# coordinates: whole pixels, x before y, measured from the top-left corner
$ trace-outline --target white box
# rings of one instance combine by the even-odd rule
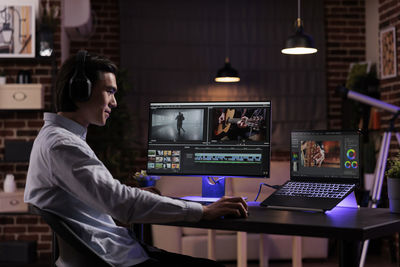
[[[43,84],[5,84],[0,86],[0,109],[12,110],[31,109],[44,109],[44,99]]]
[[[19,189],[15,192],[11,193],[0,192],[0,212],[28,212],[28,204],[24,202],[24,190]]]

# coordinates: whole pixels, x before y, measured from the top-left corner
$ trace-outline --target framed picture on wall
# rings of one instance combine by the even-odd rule
[[[0,0],[0,58],[28,58],[35,57],[35,0]]]
[[[395,27],[391,27],[385,29],[380,32],[380,63],[381,79],[391,78],[397,76],[396,59],[396,40]]]

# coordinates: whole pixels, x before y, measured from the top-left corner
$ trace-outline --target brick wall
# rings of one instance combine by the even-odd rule
[[[379,30],[385,29],[389,27],[395,27],[396,37],[396,47],[397,63],[396,67],[397,71],[397,75],[395,78],[381,79],[380,84],[381,100],[395,105],[400,106],[400,78],[399,74],[400,54],[400,1],[379,0]],[[392,117],[393,114],[386,112],[381,112],[381,129],[387,129],[389,125],[389,121]],[[392,137],[391,144],[391,154],[399,153],[398,144],[394,137]],[[395,127],[400,127],[400,120],[396,119]]]
[[[72,41],[70,45],[70,51],[71,55],[75,54],[80,49],[85,49],[93,53],[100,54],[107,57],[117,64],[120,62],[119,45],[119,10],[118,1],[110,0],[91,0],[92,9],[94,10],[95,32],[90,38],[89,40],[77,41]]]
[[[39,216],[31,215],[21,215],[17,216],[0,216],[0,231],[1,235],[0,242],[5,240],[8,241],[12,240],[25,241],[37,241],[37,245],[38,255],[41,260],[49,260],[51,257],[51,248],[52,234],[50,229]]]
[[[342,101],[341,97],[336,95],[335,88],[341,84],[345,84],[349,68],[350,63],[365,61],[366,48],[365,47],[365,4],[364,0],[352,1],[345,0],[341,1],[333,0],[325,0],[325,16],[326,66],[327,88],[328,92],[327,96],[328,106],[328,127],[331,129],[340,129],[342,126]]]
[[[0,111],[0,185],[2,189],[4,177],[6,173],[14,173],[18,188],[23,188],[25,184],[26,172],[28,167],[28,163],[7,163],[3,162],[4,156],[4,148],[5,140],[16,140],[33,141],[42,125],[42,111]],[[28,241],[37,240],[38,256],[44,259],[50,259],[51,253],[51,232],[49,228],[38,216],[28,215],[23,215],[19,216],[0,216],[0,240],[11,240]],[[41,83],[44,88],[45,110],[51,110],[52,106],[52,73],[55,72],[60,56],[60,31],[54,32],[54,43],[55,55],[54,59],[0,59],[0,66],[5,70],[7,77],[7,83],[15,83],[18,71],[22,69],[31,71],[33,83]],[[51,5],[60,6],[60,0],[52,0]],[[61,21],[57,19],[58,25]]]
[[[335,90],[336,86],[345,83],[350,63],[364,61],[365,59],[365,0],[351,1],[347,1],[325,0],[325,19],[326,49],[327,51],[326,60],[328,99],[328,126],[332,129],[340,129],[342,126],[342,101],[341,97],[336,95]],[[381,0],[379,3],[379,30],[392,26],[396,26],[396,33],[397,77],[380,80],[380,86],[381,100],[396,105],[400,106],[400,75],[399,77],[400,51],[399,43],[400,37],[400,1]],[[381,125],[381,129],[387,129],[392,115],[384,111],[380,111]],[[390,151],[392,155],[398,152],[398,147],[397,142],[393,136]],[[394,126],[399,127],[400,123],[398,119]]]
[[[2,188],[4,178],[6,173],[14,173],[19,188],[24,188],[28,163],[7,163],[3,162],[4,156],[4,146],[5,140],[22,140],[29,141],[34,140],[42,124],[43,111],[0,111],[0,188]],[[80,49],[86,49],[92,52],[102,54],[119,64],[119,12],[118,1],[108,0],[91,0],[96,19],[96,30],[89,40],[73,41],[70,45],[70,53],[73,54]],[[52,110],[52,83],[53,81],[52,72],[60,66],[61,50],[60,43],[60,27],[57,27],[58,30],[54,33],[55,62],[48,59],[0,59],[0,67],[4,69],[7,75],[7,83],[15,83],[18,71],[22,69],[28,69],[32,71],[32,83],[42,83],[45,90],[45,111]],[[20,215],[16,216],[0,216],[0,240],[37,240],[38,244],[38,255],[40,259],[46,261],[50,259],[51,255],[51,232],[49,228],[38,216],[28,215]],[[50,0],[51,5],[61,5],[61,0]],[[45,0],[40,0],[43,4]],[[60,18],[57,23],[60,24]]]

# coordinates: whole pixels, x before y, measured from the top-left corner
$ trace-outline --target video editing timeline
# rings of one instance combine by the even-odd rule
[[[321,131],[319,132],[292,132],[291,139],[291,170],[292,176],[303,177],[320,177],[359,178],[359,134],[351,132],[334,132],[330,131],[326,132]]]
[[[222,153],[195,153],[195,162],[202,163],[228,163],[226,162],[233,163],[250,163],[248,164],[254,163],[258,164],[261,163],[262,155],[260,154],[242,154]]]
[[[263,177],[269,177],[271,117],[271,104],[268,100],[264,102],[222,102],[150,103],[150,109],[147,170],[149,174],[157,174],[172,175],[176,174],[187,175],[225,175]]]

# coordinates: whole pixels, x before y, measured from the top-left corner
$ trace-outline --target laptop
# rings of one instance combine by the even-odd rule
[[[261,203],[260,205],[265,207],[277,209],[303,210],[318,211],[323,212],[332,209],[357,188],[360,184],[360,136],[358,132],[354,131],[291,131],[290,172],[290,180]]]

